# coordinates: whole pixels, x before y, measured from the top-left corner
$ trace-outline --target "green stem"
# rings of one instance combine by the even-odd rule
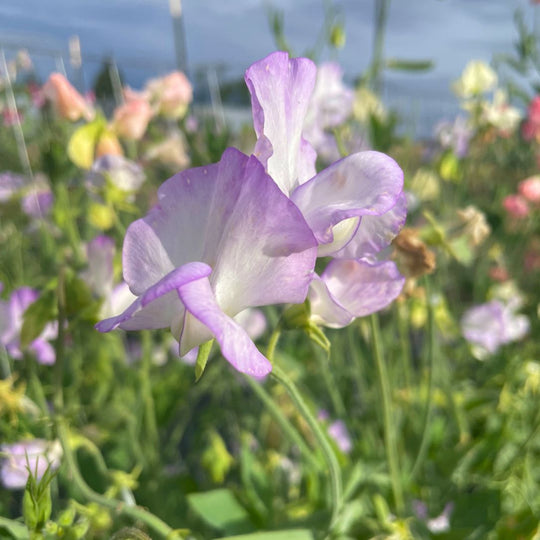
[[[174,531],[173,529],[158,517],[139,506],[129,506],[120,501],[108,498],[96,492],[86,484],[79,470],[74,456],[69,445],[66,427],[61,419],[57,419],[56,427],[58,436],[62,445],[64,455],[63,459],[67,467],[73,483],[77,488],[86,500],[93,502],[110,509],[118,513],[143,523],[159,535],[170,540],[179,540],[183,537]]]
[[[398,458],[392,401],[389,375],[386,363],[383,355],[379,324],[377,314],[370,315],[370,324],[371,328],[373,349],[376,362],[383,408],[385,448],[391,480],[393,493],[396,506],[396,510],[399,515],[403,515],[404,505]]]
[[[276,404],[272,398],[262,385],[262,384],[254,380],[250,376],[246,376],[246,380],[254,392],[267,408],[269,413],[281,428],[292,444],[296,445],[302,454],[315,470],[319,470],[320,466],[319,462],[315,457],[313,453],[298,432]]]
[[[58,331],[55,348],[54,386],[54,393],[53,402],[56,413],[62,413],[64,404],[63,389],[63,376],[65,349],[65,334],[66,312],[65,281],[65,269],[63,266],[60,270],[57,289],[58,321]]]
[[[429,429],[431,422],[433,407],[434,373],[435,361],[435,331],[434,310],[431,300],[429,281],[426,277],[425,282],[426,297],[428,317],[428,335],[427,358],[428,380],[428,389],[427,400],[424,414],[422,436],[420,446],[408,480],[412,480],[418,472],[424,460],[429,447]]]
[[[10,376],[12,372],[10,362],[6,350],[4,346],[0,344],[0,375],[2,379],[6,379]]]
[[[35,402],[39,407],[43,415],[48,415],[48,409],[44,391],[36,371],[36,360],[25,353],[25,362],[29,387],[32,393],[32,396]]]
[[[141,390],[144,407],[144,426],[146,431],[145,436],[146,446],[150,451],[150,459],[153,464],[157,461],[157,450],[159,447],[159,435],[156,421],[155,406],[152,393],[150,372],[152,361],[152,340],[151,335],[147,330],[142,333],[142,363],[140,375],[141,375]]]
[[[325,433],[298,390],[295,384],[289,376],[277,366],[274,365],[271,376],[284,386],[301,414],[311,429],[321,449],[328,467],[330,475],[331,483],[332,515],[330,527],[334,526],[338,518],[342,502],[342,483],[341,472],[338,461],[334,452]]]
[[[267,357],[269,361],[273,364],[274,363],[274,359],[276,347],[281,335],[281,329],[280,324],[278,324],[271,335],[268,345],[267,350]]]
[[[329,368],[330,356],[330,351],[327,351],[324,358],[318,351],[315,351],[315,356],[317,357],[322,375],[336,415],[343,419],[347,417],[346,409],[340,394],[338,390],[338,386],[335,381],[331,371]]]
[[[409,391],[411,388],[411,372],[410,374],[411,358],[409,332],[408,318],[405,312],[404,314],[404,306],[400,305],[397,305],[397,313],[398,329],[401,352],[402,367],[405,385],[405,388]]]

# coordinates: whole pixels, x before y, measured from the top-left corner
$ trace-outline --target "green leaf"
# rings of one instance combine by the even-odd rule
[[[246,510],[237,500],[231,491],[227,489],[218,489],[204,493],[197,493],[188,495],[188,501],[190,506],[197,514],[201,518],[208,524],[218,530],[228,534],[240,534],[252,531],[254,527]]]
[[[434,68],[434,62],[428,59],[418,60],[391,59],[387,59],[385,63],[387,69],[402,71],[428,71]]]
[[[25,348],[29,346],[31,342],[39,336],[47,323],[56,320],[57,314],[56,296],[54,291],[49,290],[44,293],[33,303],[26,309],[24,313],[20,339],[21,343],[21,348]]]
[[[287,530],[255,533],[224,538],[221,540],[315,540],[312,532],[306,529],[291,529]]]
[[[196,381],[197,383],[203,374],[211,351],[214,341],[213,339],[206,342],[199,347],[197,358],[195,366],[195,373]]]
[[[92,166],[94,159],[95,147],[103,130],[107,127],[104,119],[98,116],[95,120],[78,128],[72,135],[68,144],[67,151],[69,157],[74,164],[83,169],[88,169]]]
[[[7,537],[17,540],[29,540],[30,536],[27,527],[23,524],[17,521],[11,520],[0,516],[0,538],[6,538],[3,536],[5,532],[11,536]]]

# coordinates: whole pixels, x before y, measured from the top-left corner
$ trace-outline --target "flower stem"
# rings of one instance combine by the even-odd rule
[[[338,518],[342,502],[342,484],[341,471],[335,454],[326,436],[319,423],[304,400],[295,384],[284,371],[281,370],[278,366],[274,365],[271,376],[284,386],[301,414],[311,429],[322,451],[330,473],[332,505],[332,515],[330,529],[334,526]]]
[[[279,324],[278,324],[272,333],[268,344],[267,351],[267,358],[273,365],[274,361],[274,358],[276,347],[281,335],[281,328]]]
[[[246,376],[246,381],[255,393],[267,408],[269,413],[278,424],[289,439],[291,443],[298,447],[301,453],[316,471],[320,469],[320,464],[297,430],[293,426],[265,389],[263,385],[249,376]]]
[[[108,498],[96,492],[86,484],[77,466],[75,458],[69,445],[67,431],[62,419],[57,419],[56,425],[57,431],[64,453],[64,459],[73,483],[81,493],[87,500],[108,508],[116,512],[141,522],[145,524],[160,536],[169,540],[181,540],[182,536],[159,518],[143,508],[138,506],[129,506],[120,501]]]
[[[435,330],[434,311],[431,299],[429,281],[426,277],[425,282],[428,318],[428,325],[427,334],[428,338],[427,349],[428,388],[426,408],[424,413],[422,437],[418,452],[410,474],[409,480],[413,479],[418,472],[423,462],[429,446],[429,429],[431,421],[433,406],[434,375],[435,361]]]
[[[151,334],[147,331],[142,331],[142,362],[140,374],[141,388],[141,392],[144,406],[143,413],[143,425],[145,429],[145,445],[148,450],[148,456],[151,464],[155,464],[158,458],[157,451],[159,447],[159,434],[156,419],[155,406],[152,392],[151,381],[152,347],[152,341]]]
[[[385,446],[388,465],[389,469],[397,514],[403,514],[404,506],[403,497],[398,458],[392,401],[390,383],[387,366],[383,355],[379,324],[377,314],[370,315],[370,323],[372,338],[373,349],[376,362],[383,409]]]

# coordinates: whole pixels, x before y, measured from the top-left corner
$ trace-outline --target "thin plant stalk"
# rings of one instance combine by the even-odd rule
[[[143,523],[160,536],[169,540],[181,540],[183,537],[158,517],[141,507],[137,506],[127,505],[123,502],[113,499],[108,498],[96,492],[87,485],[80,472],[68,441],[68,437],[66,428],[62,420],[57,420],[56,428],[58,436],[63,448],[63,459],[71,476],[71,480],[86,500],[93,502],[110,509],[118,513]]]
[[[433,408],[434,375],[435,365],[435,329],[434,312],[430,292],[429,281],[426,277],[425,282],[428,318],[427,339],[427,354],[428,386],[427,399],[424,414],[422,436],[420,446],[412,469],[410,475],[410,479],[413,479],[419,471],[424,460],[429,447],[429,430],[431,423]]]
[[[109,498],[96,492],[88,486],[81,474],[68,439],[68,432],[62,415],[64,402],[63,395],[63,371],[65,351],[64,341],[65,337],[66,309],[65,284],[65,272],[62,267],[59,275],[58,292],[58,335],[55,345],[56,358],[55,365],[55,385],[53,402],[55,407],[55,429],[63,450],[63,459],[71,476],[71,480],[86,500],[96,503],[123,515],[145,524],[159,535],[168,540],[181,540],[183,537],[155,515],[141,507],[134,505],[128,505],[124,502]]]
[[[397,513],[402,516],[404,509],[404,501],[403,497],[397,448],[395,419],[392,401],[390,382],[387,365],[383,354],[379,323],[377,314],[370,315],[370,323],[373,349],[376,362],[379,384],[382,400],[384,428],[384,434],[386,455],[390,474],[392,487]]]
[[[324,431],[300,393],[292,379],[280,368],[274,365],[271,375],[274,379],[284,386],[299,411],[309,426],[324,456],[330,474],[332,507],[332,515],[330,525],[330,529],[335,525],[340,513],[342,503],[343,495],[341,472],[337,458]]]
[[[250,377],[246,375],[246,380],[249,385],[257,396],[267,408],[269,413],[281,428],[292,444],[298,447],[302,455],[310,464],[316,470],[320,470],[321,467],[319,462],[315,457],[313,453],[301,436],[274,401],[271,396],[261,384]]]

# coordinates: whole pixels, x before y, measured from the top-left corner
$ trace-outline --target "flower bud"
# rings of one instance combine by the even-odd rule
[[[94,112],[77,90],[71,85],[64,75],[57,73],[52,73],[43,88],[43,92],[45,96],[54,106],[58,114],[63,118],[73,121],[77,121],[82,117],[88,121],[93,118]]]

